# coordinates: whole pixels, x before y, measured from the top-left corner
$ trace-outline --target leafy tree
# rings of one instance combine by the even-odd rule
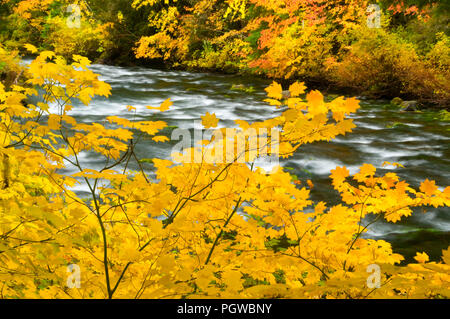
[[[172,153],[172,159],[151,159],[155,177],[151,177],[143,167],[150,160],[139,160],[135,151],[136,144],[144,142],[144,137],[151,137],[156,143],[169,140],[161,131],[167,124],[161,121],[133,121],[113,116],[106,117],[107,124],[77,122],[70,114],[75,98],[87,105],[94,95],[109,96],[110,87],[88,68],[90,61],[75,54],[71,63],[50,51],[42,51],[27,69],[28,86],[0,87],[0,275],[2,279],[1,298],[192,298],[196,297],[249,298],[323,298],[410,297],[430,298],[449,297],[449,250],[443,251],[443,262],[431,262],[425,253],[417,253],[416,262],[404,267],[396,266],[404,257],[393,252],[390,244],[382,240],[366,239],[363,235],[374,222],[383,219],[394,223],[412,214],[412,208],[424,206],[448,206],[450,202],[450,187],[440,190],[434,181],[426,180],[416,190],[391,172],[379,177],[374,166],[365,163],[352,177],[344,166],[331,171],[332,184],[342,197],[342,204],[330,207],[324,202],[315,203],[309,199],[309,189],[295,182],[290,173],[277,166],[270,175],[254,165],[255,158],[275,142],[282,157],[289,157],[304,144],[325,141],[350,132],[355,126],[349,116],[359,109],[359,100],[339,97],[328,103],[319,91],[307,91],[302,82],[289,86],[290,98],[283,102],[282,86],[274,82],[267,90],[269,105],[288,106],[283,112],[268,120],[251,123],[240,120],[236,121],[240,128],[231,132],[216,128],[214,138],[181,153]],[[382,268],[380,289],[367,288],[367,266],[376,263]],[[80,160],[81,153],[92,152],[104,160],[100,170],[85,167]],[[78,264],[81,271],[81,285],[76,290],[68,278],[68,265]],[[87,198],[80,197],[69,189],[76,183],[82,183],[90,190]],[[207,114],[202,118],[204,127],[215,128],[219,121],[214,114]],[[24,106],[22,102],[32,95],[36,95],[39,87],[43,92],[39,102]],[[173,103],[167,99],[158,107],[148,106],[149,110],[167,111]],[[264,137],[269,139],[255,150],[252,145]],[[136,172],[129,169],[132,160],[140,167]],[[240,152],[238,140],[249,138]],[[274,128],[280,128],[279,139],[272,134]],[[28,50],[36,54],[38,49],[28,44]],[[367,222],[364,216],[374,215],[374,220]],[[66,173],[69,166],[78,172]],[[135,109],[128,105],[128,113]]]

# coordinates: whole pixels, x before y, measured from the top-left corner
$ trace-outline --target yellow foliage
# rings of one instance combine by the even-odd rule
[[[444,252],[444,263],[428,262],[424,255],[417,255],[420,263],[402,267],[394,266],[404,258],[393,252],[389,242],[364,238],[368,225],[364,225],[364,216],[370,213],[393,222],[411,214],[411,208],[421,206],[450,206],[450,188],[441,192],[432,181],[425,181],[417,191],[393,173],[377,176],[375,167],[365,163],[353,177],[345,167],[332,170],[333,185],[342,197],[342,203],[329,208],[324,202],[314,203],[309,197],[310,190],[293,182],[290,174],[279,167],[269,174],[235,157],[226,162],[186,162],[178,164],[168,159],[151,159],[156,179],[148,176],[135,152],[135,144],[141,136],[148,135],[156,142],[166,142],[167,138],[157,134],[167,126],[163,121],[132,121],[112,116],[107,118],[110,125],[78,123],[70,114],[72,106],[69,97],[76,98],[88,105],[94,95],[109,96],[110,87],[88,68],[89,60],[74,55],[72,64],[53,52],[40,53],[28,68],[29,83],[42,88],[41,102],[25,107],[21,102],[37,90],[17,86],[9,90],[0,84],[0,276],[4,283],[1,298],[270,298],[274,297],[295,298],[355,298],[401,296],[449,297],[449,279],[448,250]],[[355,126],[349,116],[359,108],[359,101],[341,97],[327,103],[319,91],[309,92],[304,100],[298,97],[305,89],[301,83],[290,87],[291,97],[286,100],[287,110],[269,120],[251,123],[238,121],[241,130],[235,129],[238,137],[244,136],[246,129],[280,128],[280,156],[289,157],[304,144],[327,140],[349,133]],[[376,291],[366,286],[367,265],[378,264],[382,270],[382,287]],[[81,152],[93,152],[103,159],[102,167],[95,169],[85,167],[79,160]],[[80,266],[81,284],[78,288],[68,287],[68,264]],[[89,199],[81,198],[70,189],[76,183],[83,183],[89,190]],[[282,99],[282,86],[274,82],[267,91],[273,100]],[[208,113],[203,117],[204,127],[215,127],[219,119]],[[200,145],[193,149],[202,156],[211,147]],[[140,170],[130,172],[128,163],[136,160]],[[171,104],[167,99],[158,109],[166,111]],[[283,272],[283,283],[277,282],[275,273]],[[51,114],[48,103],[58,105],[57,111]],[[73,174],[66,173],[69,167],[78,171]],[[248,147],[241,155],[247,159]],[[221,141],[212,139],[212,145]]]
[[[206,128],[218,127],[217,126],[219,120],[216,117],[214,113],[212,114],[211,115],[208,111],[205,115],[206,116],[201,116],[202,120],[202,125]]]

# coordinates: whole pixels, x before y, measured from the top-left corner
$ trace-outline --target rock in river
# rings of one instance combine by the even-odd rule
[[[418,102],[416,101],[404,101],[400,104],[402,112],[403,111],[418,111]]]

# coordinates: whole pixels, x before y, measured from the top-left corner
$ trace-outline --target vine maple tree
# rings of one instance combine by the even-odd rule
[[[187,154],[200,154],[201,162],[179,161],[186,154],[174,153],[172,159],[151,159],[155,176],[149,175],[134,149],[147,135],[160,142],[167,140],[161,131],[168,126],[163,121],[134,121],[114,116],[106,117],[106,123],[79,123],[70,114],[75,98],[88,106],[93,96],[110,96],[110,87],[88,68],[90,60],[74,55],[72,64],[50,51],[44,51],[27,67],[28,86],[14,85],[8,90],[0,83],[0,276],[2,280],[0,296],[4,298],[167,298],[185,297],[260,298],[266,297],[301,298],[337,297],[352,298],[403,296],[436,297],[449,296],[450,270],[449,249],[443,251],[443,262],[429,262],[426,253],[418,252],[415,263],[400,267],[396,265],[403,259],[386,241],[370,239],[363,236],[372,223],[381,218],[394,222],[409,216],[412,208],[423,206],[448,206],[450,202],[450,187],[440,190],[433,181],[425,180],[417,191],[393,173],[377,176],[375,167],[366,163],[352,177],[344,166],[331,171],[332,184],[342,197],[342,204],[329,207],[323,202],[315,203],[309,197],[310,190],[294,182],[292,175],[278,166],[269,174],[255,165],[248,146],[240,153],[218,151],[230,137],[226,135],[186,150]],[[289,157],[304,144],[330,140],[337,136],[349,133],[355,126],[349,116],[359,109],[358,99],[340,97],[327,103],[319,91],[307,92],[302,82],[290,85],[290,98],[283,100],[282,86],[274,82],[267,90],[269,104],[286,107],[281,114],[267,120],[251,123],[239,119],[232,145],[250,129],[280,129],[279,146],[280,156]],[[378,290],[366,287],[367,266],[377,263],[382,269],[382,285]],[[67,288],[67,265],[77,264],[82,272],[80,288]],[[85,167],[79,157],[91,151],[104,160],[102,168]],[[81,197],[70,189],[77,183],[82,183],[89,191],[89,197]],[[204,127],[217,127],[218,120],[213,113],[203,116]],[[38,94],[37,88],[42,90],[37,103],[23,103],[28,97]],[[173,102],[166,99],[157,111],[169,110]],[[140,167],[136,172],[129,169],[132,160]],[[368,213],[376,217],[374,221],[364,218]],[[28,51],[37,52],[35,47],[27,45]],[[68,168],[75,169],[77,173],[67,173]],[[132,105],[123,109],[134,112]]]

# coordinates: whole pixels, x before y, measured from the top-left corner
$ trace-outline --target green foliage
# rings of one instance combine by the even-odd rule
[[[247,93],[251,93],[255,92],[255,88],[252,86],[246,86],[241,84],[237,85],[233,84],[230,89],[230,90],[246,92]]]

